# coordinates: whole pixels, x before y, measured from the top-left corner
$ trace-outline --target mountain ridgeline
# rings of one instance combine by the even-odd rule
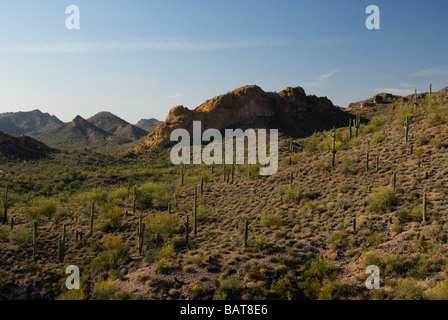
[[[171,145],[170,134],[174,129],[183,128],[192,133],[193,121],[201,121],[202,130],[213,128],[221,131],[227,128],[239,128],[243,129],[254,128],[278,129],[280,133],[296,138],[308,136],[315,132],[348,125],[350,115],[332,103],[328,98],[311,95],[306,95],[304,90],[300,87],[293,88],[289,87],[279,93],[273,92],[266,92],[257,86],[245,86],[226,94],[218,96],[205,102],[192,111],[180,105],[171,109],[164,123],[155,128],[141,143],[125,152],[126,156],[137,156],[146,151]]]
[[[88,149],[106,152],[112,152],[121,151],[120,146],[125,150],[132,143],[146,136],[148,132],[131,124],[109,112],[101,112],[87,120],[78,115],[77,117],[70,122],[56,129],[37,136],[37,139],[52,147],[64,149],[64,148],[79,149]]]
[[[39,110],[35,110],[28,112],[14,112],[0,114],[0,131],[10,135],[18,136],[22,135],[35,136],[50,131],[59,127],[64,124],[64,123],[55,116],[47,113],[43,113]]]

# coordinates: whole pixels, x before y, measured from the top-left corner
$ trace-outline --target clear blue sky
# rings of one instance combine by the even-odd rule
[[[256,84],[266,91],[280,91],[289,86],[301,86],[310,94],[329,97],[335,104],[344,107],[350,102],[366,99],[381,91],[404,95],[416,89],[426,92],[430,81],[436,91],[448,85],[448,43],[445,38],[448,27],[448,2],[444,0],[421,1],[305,0],[176,0],[151,1],[133,0],[0,0],[0,112],[39,110],[57,115],[62,121],[69,121],[78,114],[87,118],[100,111],[108,110],[133,123],[140,119],[153,117],[164,120],[171,108],[180,104],[193,109],[206,100],[247,84]],[[369,30],[365,27],[366,7],[371,4],[379,6],[381,13],[381,30]],[[73,4],[80,8],[81,30],[69,30],[65,28],[66,7]]]

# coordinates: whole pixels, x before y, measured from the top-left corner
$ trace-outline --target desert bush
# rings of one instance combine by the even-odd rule
[[[167,206],[171,200],[173,195],[174,189],[173,187],[164,182],[148,182],[143,184],[137,188],[137,205],[141,210],[145,210],[152,207],[155,204],[159,206]]]
[[[241,295],[243,288],[240,280],[237,276],[233,275],[222,281],[222,282],[217,289],[214,295],[213,299],[216,300],[237,300],[241,299]]]
[[[144,237],[146,243],[157,246],[161,245],[165,242],[169,235],[175,231],[177,223],[177,218],[173,215],[172,215],[166,212],[148,216],[145,220],[145,232]]]
[[[299,290],[297,286],[297,283],[296,279],[287,275],[284,275],[278,279],[273,281],[270,288],[270,293],[278,298],[282,300],[292,300],[296,298],[299,294]]]
[[[372,135],[372,142],[376,144],[378,144],[386,140],[386,136],[384,132],[382,131],[378,131]]]
[[[282,217],[275,213],[271,213],[263,212],[260,216],[260,223],[264,226],[280,226],[284,224],[286,222],[285,221]]]
[[[191,294],[192,299],[198,300],[196,299],[206,300],[210,299],[212,297],[213,289],[209,287],[202,282],[199,282],[198,284],[193,287]]]
[[[106,224],[109,224],[111,229],[113,230],[119,228],[122,222],[123,218],[123,210],[117,206],[110,208],[110,206],[104,206],[102,212],[102,217],[106,220]]]
[[[113,282],[109,280],[105,281],[106,280],[103,280],[96,282],[94,287],[93,290],[93,298],[96,300],[111,300],[114,296],[115,293],[118,292],[118,288],[116,286]]]
[[[433,287],[429,289],[425,292],[430,300],[448,300],[448,283],[447,281],[443,281],[438,283]]]
[[[282,186],[277,189],[277,191],[282,197],[282,201],[286,203],[300,203],[300,201],[304,198],[305,194],[305,189],[303,186],[299,185],[293,185],[295,186],[291,187]]]
[[[122,265],[126,263],[128,259],[129,248],[120,235],[115,235],[111,234],[104,237],[101,242],[99,250],[102,250],[89,266],[93,270],[99,271],[116,270]]]
[[[400,279],[395,288],[394,293],[395,299],[400,300],[423,300],[425,297],[423,289],[416,281],[408,279]]]
[[[14,229],[11,233],[10,238],[12,242],[22,247],[26,247],[29,246],[33,243],[33,234],[31,228],[21,228],[19,229]]]
[[[55,200],[43,198],[39,198],[38,200],[34,201],[33,205],[34,206],[30,208],[28,207],[24,209],[25,213],[33,219],[37,219],[39,216],[43,216],[49,218],[47,219],[51,219],[55,214],[57,209],[57,204]]]
[[[383,212],[389,209],[396,204],[397,200],[396,196],[394,191],[388,188],[384,187],[380,187],[375,189],[372,195],[368,200],[368,206],[369,210],[376,212]]]
[[[310,260],[303,274],[303,279],[299,283],[299,287],[302,291],[305,297],[309,299],[331,299],[333,291],[337,290],[336,279],[336,273],[339,269],[325,256],[320,256]]]

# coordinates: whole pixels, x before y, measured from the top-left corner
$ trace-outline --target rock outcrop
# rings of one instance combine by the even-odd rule
[[[201,121],[202,130],[214,128],[222,131],[227,128],[255,128],[277,129],[282,133],[296,137],[310,135],[316,130],[322,130],[347,125],[349,115],[336,106],[327,97],[317,97],[313,95],[307,95],[301,86],[293,88],[289,87],[279,93],[263,91],[259,86],[245,86],[226,94],[218,96],[205,102],[192,111],[180,105],[171,109],[164,123],[160,125],[149,134],[140,144],[126,152],[126,156],[134,156],[144,151],[169,146],[171,133],[174,129],[183,128],[192,133],[193,121]]]

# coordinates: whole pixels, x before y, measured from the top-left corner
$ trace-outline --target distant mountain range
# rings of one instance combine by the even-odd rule
[[[4,113],[0,114],[0,130],[8,134],[17,136],[22,135],[35,136],[42,133],[50,131],[59,127],[64,124],[64,123],[55,116],[47,113],[43,113],[39,110],[32,110],[34,111],[26,112]]]
[[[140,128],[149,132],[150,132],[155,129],[158,125],[162,124],[164,122],[153,118],[149,119],[142,119],[137,123],[134,125]]]
[[[0,114],[0,131],[11,136],[17,136],[24,135],[31,136],[51,147],[65,149],[71,148],[78,149],[88,148],[94,150],[105,151],[109,150],[114,151],[120,150],[121,145],[124,150],[132,143],[141,139],[162,122],[155,119],[143,119],[139,121],[138,125],[133,125],[113,114],[109,112],[101,112],[86,120],[79,115],[69,123],[64,123],[55,116],[36,110],[28,112],[24,112],[6,113]]]

